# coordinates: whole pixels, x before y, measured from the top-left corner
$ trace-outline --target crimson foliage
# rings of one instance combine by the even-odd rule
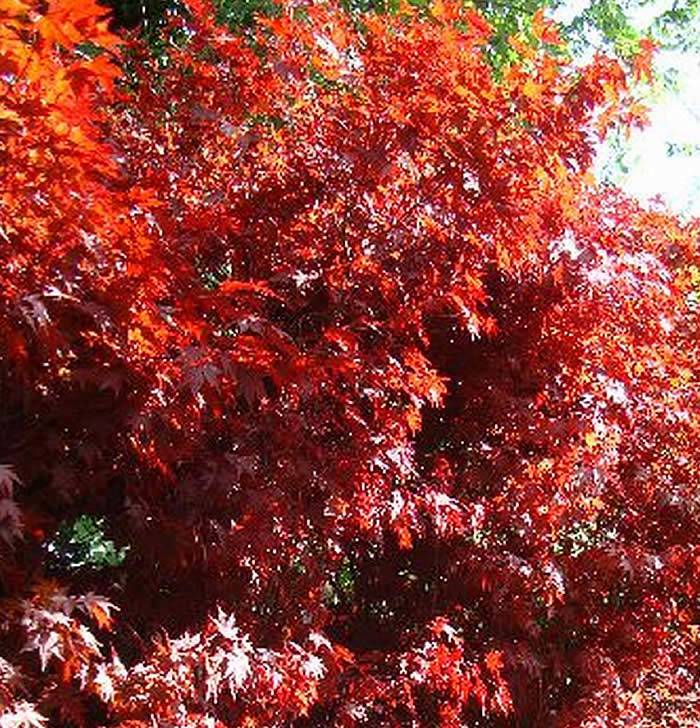
[[[700,540],[697,303],[697,222],[684,222],[595,185],[589,171],[596,141],[612,123],[638,123],[642,114],[617,63],[600,56],[582,70],[566,65],[554,30],[539,13],[534,22],[535,46],[513,40],[522,59],[495,82],[481,53],[491,30],[476,12],[439,0],[428,10],[348,17],[334,2],[284,3],[280,14],[237,36],[217,27],[207,4],[191,1],[188,13],[171,19],[169,51],[155,58],[136,39],[111,35],[102,9],[84,0],[0,0],[0,249],[0,463],[0,572],[5,620],[0,645],[0,726],[165,726],[647,726],[697,725]],[[64,537],[96,538],[106,529],[99,563],[56,558]],[[637,75],[648,74],[648,56],[637,61]]]

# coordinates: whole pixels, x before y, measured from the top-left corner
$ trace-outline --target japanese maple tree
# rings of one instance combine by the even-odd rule
[[[590,171],[596,143],[613,124],[641,124],[644,114],[617,62],[599,55],[585,69],[567,66],[555,29],[538,12],[529,45],[513,39],[520,61],[494,80],[482,49],[492,33],[482,17],[464,5],[438,0],[427,10],[403,5],[395,15],[347,14],[337,2],[282,2],[278,13],[237,34],[218,26],[211,6],[198,0],[167,20],[167,50],[156,55],[135,36],[111,32],[105,9],[84,0],[0,0],[0,353],[0,584],[4,619],[0,640],[0,727],[20,726],[500,726],[681,726],[700,722],[700,553],[698,335],[698,221],[683,221],[596,185]],[[634,66],[639,78],[648,75],[650,44]]]

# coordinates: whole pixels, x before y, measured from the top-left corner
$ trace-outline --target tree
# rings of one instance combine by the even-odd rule
[[[589,173],[594,142],[613,122],[638,123],[642,113],[617,62],[600,55],[585,69],[574,69],[548,50],[559,38],[541,14],[534,16],[533,44],[518,43],[519,61],[494,80],[482,52],[491,30],[480,14],[443,0],[426,11],[352,17],[335,3],[287,4],[245,36],[220,29],[206,3],[191,0],[188,14],[170,17],[168,61],[154,57],[138,39],[110,35],[101,8],[84,2],[0,0],[2,246],[0,479],[4,629],[0,646],[0,725],[355,726],[656,726],[698,722],[698,546],[697,221],[686,223],[596,186]],[[55,559],[67,541],[80,555]],[[122,58],[129,73],[114,85]]]
[[[593,43],[598,43],[601,50],[607,50],[624,61],[630,61],[651,37],[659,47],[696,53],[700,44],[699,3],[695,0],[677,0],[670,8],[665,4],[655,5],[647,0],[633,0],[623,3],[616,0],[595,0],[587,5],[579,5],[561,0],[521,0],[516,3],[504,0],[463,0],[465,7],[472,7],[485,17],[492,29],[488,42],[488,57],[496,68],[518,59],[517,51],[508,40],[514,36],[528,36],[534,15],[539,12],[557,16],[559,30],[576,54],[587,53]],[[167,13],[187,13],[186,6],[175,0],[109,0],[118,24],[129,28],[141,25],[155,47],[160,50],[160,31],[166,23]],[[244,32],[254,24],[257,17],[273,16],[279,12],[281,6],[274,0],[214,0],[218,20],[238,32]],[[343,0],[342,6],[351,15],[369,12],[396,14],[402,10],[400,0]],[[425,0],[407,0],[418,10],[429,12],[430,3]]]

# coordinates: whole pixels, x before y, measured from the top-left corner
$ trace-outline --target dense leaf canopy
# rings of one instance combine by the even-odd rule
[[[617,62],[600,54],[582,70],[566,65],[556,29],[537,12],[528,42],[512,40],[519,59],[495,80],[484,52],[492,30],[480,14],[459,4],[438,0],[427,11],[403,4],[395,14],[349,13],[335,2],[287,3],[244,35],[229,32],[204,0],[167,19],[167,53],[154,55],[143,40],[110,32],[104,9],[84,0],[0,0],[0,353],[0,583],[5,627],[0,636],[0,726],[244,726],[650,726],[698,724],[700,553],[698,335],[698,221],[685,222],[596,185],[589,171],[596,142],[612,124],[641,124],[644,114]],[[650,46],[632,64],[637,78],[649,75]]]

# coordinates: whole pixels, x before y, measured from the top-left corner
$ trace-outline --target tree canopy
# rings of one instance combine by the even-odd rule
[[[525,39],[511,38],[517,57],[495,77],[486,53],[493,28],[477,10],[446,0],[421,8],[402,3],[394,13],[352,12],[338,2],[284,2],[244,34],[230,32],[206,0],[188,0],[184,12],[166,15],[167,51],[158,55],[135,33],[112,31],[105,9],[86,0],[0,0],[0,353],[0,583],[4,624],[0,639],[0,726],[18,726],[339,726],[672,726],[698,723],[700,557],[698,327],[700,221],[683,221],[597,184],[590,172],[596,142],[613,124],[642,124],[645,112],[619,62],[601,53],[582,69],[568,64],[557,28],[537,11]],[[648,44],[631,61],[633,79],[649,76],[652,50]]]
[[[508,41],[512,36],[529,33],[533,16],[538,12],[546,11],[559,17],[558,29],[576,51],[586,51],[593,41],[626,61],[637,53],[643,40],[649,37],[663,47],[699,51],[700,47],[700,3],[696,0],[677,0],[670,5],[649,0],[594,0],[582,3],[565,0],[521,0],[514,2],[502,0],[461,0],[486,18],[492,30],[488,43],[490,61],[499,65],[515,59],[518,53]],[[157,37],[168,13],[187,12],[187,6],[176,0],[107,0],[114,10],[116,23],[128,27],[141,26],[152,39]],[[218,20],[233,29],[244,30],[254,25],[257,16],[275,16],[281,7],[276,0],[214,0]],[[370,12],[394,14],[401,11],[402,3],[398,0],[342,0],[341,5],[350,15]],[[407,0],[415,9],[428,11],[430,4],[427,0]]]

